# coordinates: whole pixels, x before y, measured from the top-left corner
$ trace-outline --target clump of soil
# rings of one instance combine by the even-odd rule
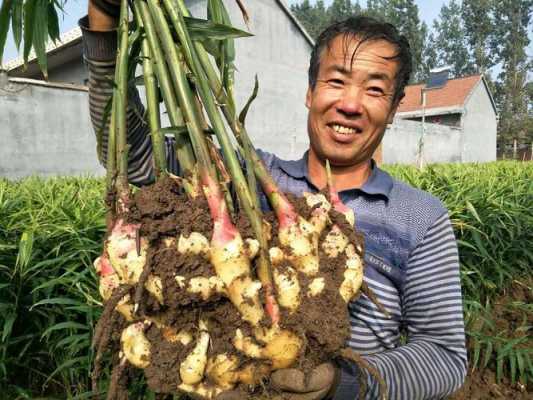
[[[211,263],[201,256],[184,255],[179,253],[175,245],[169,245],[169,239],[175,239],[182,235],[187,236],[192,232],[202,233],[206,238],[211,238],[213,227],[207,203],[203,196],[192,200],[182,192],[174,179],[166,178],[136,192],[126,218],[128,222],[140,224],[140,234],[149,240],[150,245],[147,257],[147,264],[138,285],[129,292],[141,304],[136,316],[140,321],[148,317],[161,323],[152,323],[145,333],[151,345],[151,364],[144,371],[148,386],[157,393],[177,393],[180,382],[179,367],[194,345],[194,340],[188,345],[169,341],[165,329],[176,332],[186,328],[195,338],[198,334],[198,322],[200,318],[209,321],[210,344],[208,356],[224,353],[236,354],[232,342],[237,328],[250,335],[252,330],[241,318],[237,310],[226,298],[215,296],[206,301],[182,290],[175,279],[178,274],[188,280],[195,277],[216,275]],[[306,345],[295,366],[307,370],[335,357],[348,339],[350,329],[347,307],[338,290],[344,278],[346,257],[343,253],[333,260],[329,258],[319,250],[321,275],[325,278],[325,290],[321,296],[311,297],[304,295],[310,282],[303,274],[299,275],[302,292],[302,302],[298,312],[291,315],[282,308],[282,326],[302,336]],[[150,274],[160,277],[162,281],[164,304],[159,304],[144,288],[144,283]],[[345,220],[343,215],[332,211],[331,218],[348,236],[357,247],[362,247],[362,239]],[[253,237],[251,226],[245,215],[239,214],[233,219],[243,238]],[[269,214],[264,217],[270,223],[272,230],[270,246],[278,246],[278,224],[274,214]],[[305,200],[291,196],[291,200],[304,218],[309,218],[311,211]],[[253,397],[260,391],[268,390],[267,381],[265,386],[252,388],[242,385],[241,389]],[[250,361],[243,354],[238,354],[243,365]],[[125,373],[118,380],[123,384]],[[116,339],[111,350],[116,351]]]
[[[465,383],[461,389],[447,399],[452,400],[533,400],[533,393],[531,385],[528,387],[522,387],[516,383],[512,385],[509,379],[505,378],[499,383],[496,382],[496,374],[491,369],[486,369],[482,371],[478,370],[469,372],[466,378]]]

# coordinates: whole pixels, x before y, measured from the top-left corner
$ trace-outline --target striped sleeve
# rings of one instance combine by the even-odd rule
[[[409,257],[407,272],[402,301],[402,320],[407,336],[406,344],[385,352],[365,356],[366,360],[376,368],[387,383],[390,399],[440,399],[452,393],[463,384],[467,365],[458,254],[455,238],[448,215],[444,214],[428,229],[423,239]],[[369,375],[367,399],[378,399],[378,386],[375,379]]]
[[[98,156],[104,168],[106,163],[109,132],[109,117],[110,99],[112,95],[115,66],[116,40],[113,46],[113,39],[109,32],[95,32],[87,29],[87,17],[80,19],[80,25],[82,29],[84,44],[84,56],[88,66],[89,78],[88,82],[90,115],[93,128],[97,136],[101,136],[101,152]],[[139,186],[145,185],[153,182],[154,176],[152,157],[152,147],[148,126],[144,118],[144,107],[135,86],[130,86],[128,92],[127,125],[127,141],[129,145],[128,164],[128,178],[130,183]],[[170,171],[177,173],[177,167],[174,155],[173,139],[166,138],[167,165]]]

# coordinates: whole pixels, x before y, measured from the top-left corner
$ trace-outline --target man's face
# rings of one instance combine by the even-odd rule
[[[365,42],[354,52],[360,41],[340,34],[330,43],[330,47],[323,50],[316,84],[314,89],[309,88],[306,97],[306,105],[309,110],[308,117],[308,129],[311,151],[321,161],[329,160],[333,166],[348,166],[357,165],[369,160],[383,137],[387,124],[391,123],[397,106],[392,103],[398,62],[387,58],[393,57],[396,53],[395,47],[387,41],[379,40]]]

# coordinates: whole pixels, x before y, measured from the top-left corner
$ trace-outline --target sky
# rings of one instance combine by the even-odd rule
[[[60,17],[60,28],[61,32],[67,31],[77,26],[78,19],[87,13],[87,0],[67,0],[65,7],[65,14]],[[418,5],[420,18],[430,26],[432,25],[432,21],[437,17],[442,5],[448,2],[447,0],[415,0],[416,4]],[[13,42],[11,32],[9,32],[6,47],[3,58],[6,62],[18,56],[17,50]],[[301,1],[299,0],[283,0],[290,5]],[[331,4],[332,0],[325,0],[325,4],[327,5]],[[361,0],[359,4],[364,5],[366,1],[365,0]],[[246,1],[253,1],[251,0],[243,0],[246,5]]]

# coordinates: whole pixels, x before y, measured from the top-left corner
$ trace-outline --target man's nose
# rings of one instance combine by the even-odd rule
[[[357,115],[362,113],[362,101],[363,91],[359,88],[346,88],[343,93],[342,97],[339,101],[337,105],[337,110],[341,113],[347,115]]]

